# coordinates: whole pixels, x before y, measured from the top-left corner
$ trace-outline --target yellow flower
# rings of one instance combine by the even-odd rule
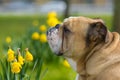
[[[48,13],[48,18],[50,18],[57,17],[57,13],[54,11],[52,11]]]
[[[22,66],[24,63],[24,59],[19,53],[18,57],[18,61]]]
[[[26,50],[25,60],[29,61],[33,61],[33,58],[32,54],[28,51],[28,47]]]
[[[19,62],[16,61],[12,63],[11,68],[12,73],[19,73],[22,67]]]
[[[43,43],[47,42],[47,39],[46,34],[41,34],[40,37],[40,41]]]
[[[8,36],[7,38],[6,36],[6,41],[7,43],[11,43],[12,40],[10,36]]]
[[[32,35],[32,39],[35,40],[39,40],[39,33],[38,32],[34,32]]]
[[[7,54],[8,52],[8,56],[10,54],[14,54],[15,52],[10,48],[9,47]]]
[[[64,60],[63,63],[63,64],[65,67],[70,68],[70,66],[68,62],[66,61],[68,60]]]
[[[34,25],[32,26],[38,26],[39,22],[38,20],[34,20],[32,24]]]
[[[8,57],[8,59],[6,59],[10,62],[14,60],[15,58],[14,54],[9,54]]]
[[[54,27],[55,25],[60,23],[60,21],[56,18],[50,18],[47,20],[47,24],[51,27]]]
[[[14,60],[15,60],[14,51],[12,49],[8,49],[8,53],[7,51],[8,55],[8,59],[6,59],[10,62]]]
[[[39,28],[40,31],[42,32],[46,32],[46,30],[47,30],[45,25],[41,25]]]

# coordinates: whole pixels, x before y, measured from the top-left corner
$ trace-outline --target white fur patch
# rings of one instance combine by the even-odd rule
[[[53,28],[53,29],[49,31],[47,36],[48,42],[50,46],[50,47],[54,53],[55,51],[56,55],[58,53],[62,43],[62,39],[60,38],[58,33],[58,29]]]
[[[74,70],[77,71],[77,66],[76,62],[69,58],[66,58],[69,63]]]
[[[77,66],[76,62],[69,58],[66,58],[71,66],[76,72],[77,70]],[[80,75],[78,74],[77,73],[75,80],[79,80]]]
[[[78,75],[77,73],[76,78],[75,80],[79,80],[79,73]]]

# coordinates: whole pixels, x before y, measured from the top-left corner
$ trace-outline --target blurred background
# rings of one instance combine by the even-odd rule
[[[59,13],[59,14],[63,14],[64,11],[65,13],[66,8],[69,7],[69,13],[71,14],[75,13],[76,15],[76,13],[91,14],[112,14],[113,12],[113,0],[0,0],[0,14],[3,15],[9,14],[20,15],[26,15],[24,14],[28,15],[41,14],[45,14],[50,11],[53,10]]]
[[[51,27],[55,26],[56,24],[60,23],[66,18],[70,16],[84,16],[92,18],[99,18],[103,19],[107,27],[110,31],[116,31],[120,33],[120,0],[0,0],[0,59],[0,65],[5,65],[0,67],[0,80],[8,80],[6,77],[7,75],[7,78],[11,78],[9,80],[14,80],[14,74],[12,78],[10,74],[12,74],[7,66],[11,64],[4,64],[5,62],[10,63],[6,61],[8,47],[10,47],[10,45],[13,50],[16,50],[16,48],[22,48],[28,47],[34,58],[33,63],[30,63],[29,66],[24,65],[21,72],[20,73],[18,78],[22,78],[19,80],[30,80],[26,78],[30,78],[29,75],[32,69],[33,77],[32,75],[31,80],[74,80],[76,75],[76,73],[70,66],[64,58],[55,56],[51,51],[48,44],[46,40],[46,30]],[[21,55],[24,56],[24,50]],[[36,69],[35,71],[33,70]],[[7,71],[9,72],[4,72]]]
[[[0,0],[0,25],[1,29],[0,34],[2,34],[1,37],[3,37],[0,41],[8,35],[5,34],[9,34],[10,35],[12,31],[15,35],[16,32],[14,32],[14,25],[17,27],[15,27],[17,30],[17,34],[19,35],[21,31],[25,31],[25,28],[29,26],[30,26],[30,23],[28,23],[36,17],[33,16],[38,16],[38,17],[47,15],[50,11],[54,11],[58,13],[56,14],[62,19],[71,16],[91,16],[103,18],[101,17],[106,16],[110,16],[112,22],[107,25],[110,26],[108,25],[117,26],[115,27],[120,26],[119,19],[118,20],[120,14],[119,5],[120,4],[119,0]],[[29,19],[23,19],[19,17],[23,17],[23,16],[28,18],[29,15]],[[14,19],[13,15],[17,17]],[[4,30],[6,30],[6,33],[4,33]],[[116,30],[120,31],[118,29],[118,28]],[[105,19],[107,19],[106,17]],[[20,25],[17,25],[18,24]]]

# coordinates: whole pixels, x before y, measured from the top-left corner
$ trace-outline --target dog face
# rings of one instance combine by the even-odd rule
[[[84,58],[84,57],[87,53],[91,49],[97,45],[102,42],[105,42],[107,39],[106,40],[107,30],[102,20],[100,19],[92,19],[84,17],[71,17],[66,19],[65,19],[63,23],[62,24],[58,24],[54,27],[49,29],[47,32],[47,36],[48,42],[53,52],[58,55],[62,55],[66,57],[75,57]]]

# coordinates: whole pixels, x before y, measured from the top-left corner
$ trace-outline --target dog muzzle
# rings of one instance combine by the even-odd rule
[[[60,24],[57,24],[55,27],[51,28],[47,31],[47,37],[49,45],[52,51],[57,55],[61,55],[63,54],[59,53],[62,43],[62,39],[60,38],[59,31]]]

